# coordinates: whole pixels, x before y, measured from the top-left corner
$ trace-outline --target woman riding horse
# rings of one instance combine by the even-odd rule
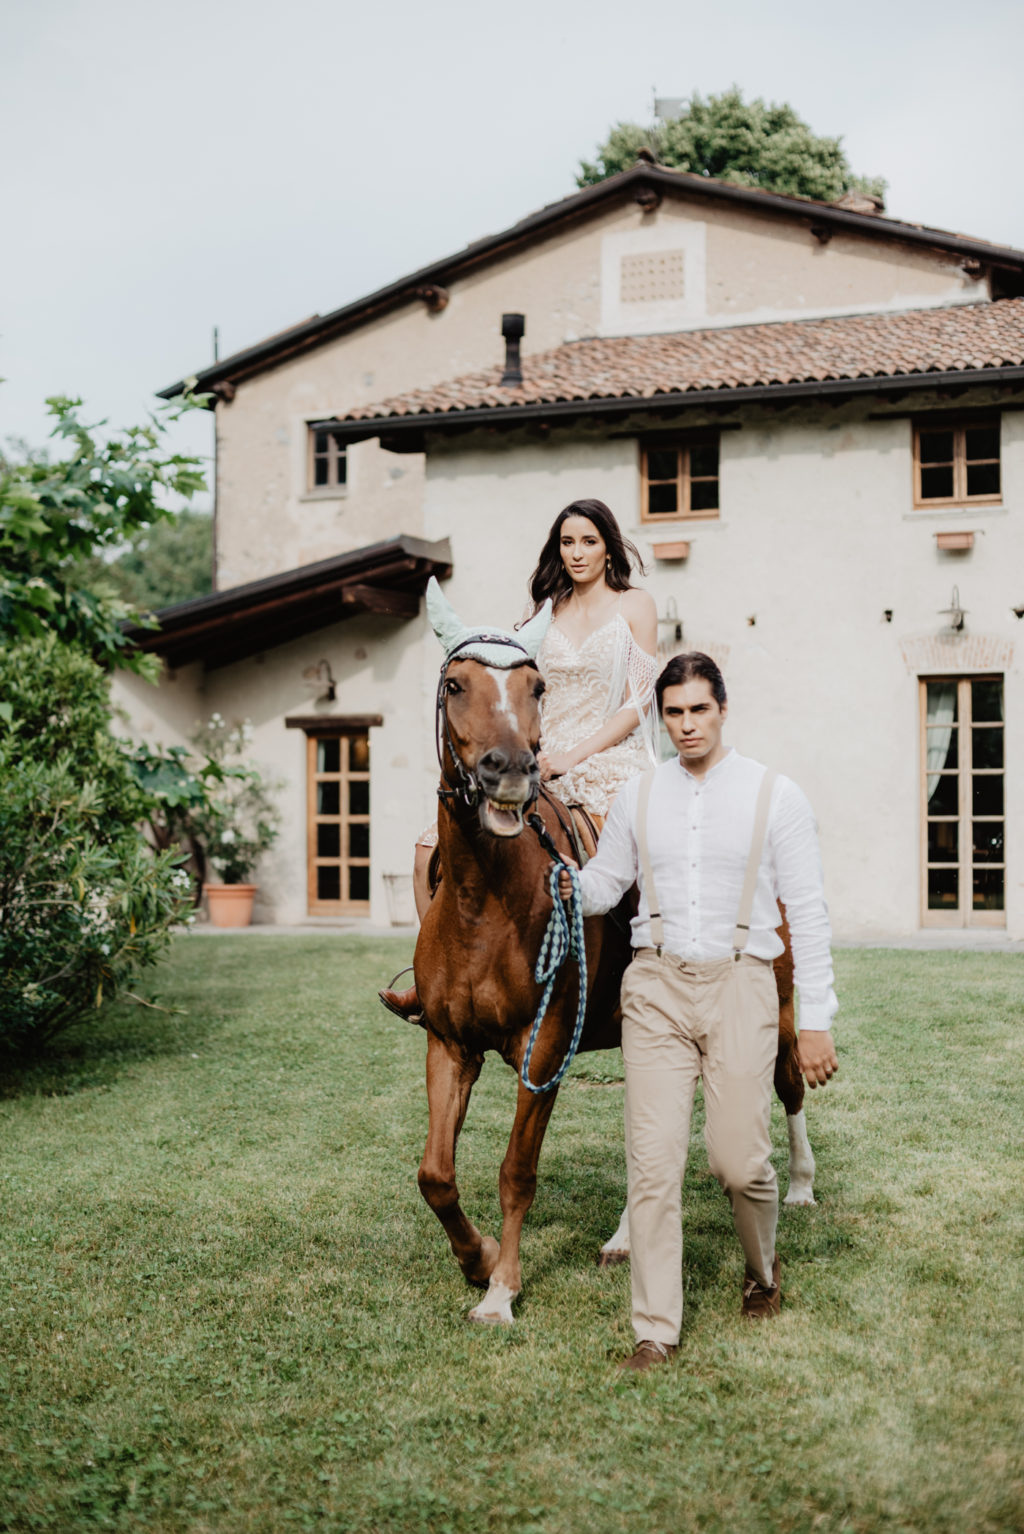
[[[542,707],[541,779],[563,804],[581,806],[598,832],[622,784],[657,761],[654,743],[657,725],[650,710],[656,671],[657,610],[650,594],[630,584],[631,566],[644,570],[637,548],[624,538],[612,511],[599,499],[576,500],[561,511],[550,529],[529,584],[534,615],[550,600],[554,617],[537,658],[546,686]],[[438,837],[436,821],[418,838],[414,862],[414,895],[421,922],[430,902],[428,868]],[[378,994],[385,1007],[409,1021],[423,1021],[415,985],[402,993],[387,987]]]

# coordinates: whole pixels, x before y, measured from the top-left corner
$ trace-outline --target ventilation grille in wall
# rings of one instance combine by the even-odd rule
[[[620,301],[624,303],[641,303],[677,300],[684,298],[684,250],[668,250],[659,252],[627,254],[622,256],[620,270]]]

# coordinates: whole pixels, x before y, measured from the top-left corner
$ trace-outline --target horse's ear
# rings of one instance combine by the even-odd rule
[[[552,621],[552,604],[550,599],[546,599],[544,603],[536,614],[518,629],[516,637],[531,658],[535,660]]]
[[[426,601],[427,613],[436,637],[446,655],[466,632],[465,627],[441,589],[436,577],[431,576],[426,589]]]

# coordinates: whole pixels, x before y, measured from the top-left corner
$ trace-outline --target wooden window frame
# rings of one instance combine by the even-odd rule
[[[337,435],[326,428],[309,425],[307,429],[307,493],[311,495],[338,495],[347,493],[348,477],[347,444],[339,441]],[[320,458],[326,458],[328,469],[328,478],[325,484],[316,484],[316,463]],[[327,451],[324,455],[317,452],[317,438],[322,435],[327,438]],[[339,465],[341,475],[339,479]]]
[[[991,415],[971,416],[917,418],[912,421],[913,501],[914,508],[923,511],[950,508],[999,505],[1003,504],[1001,448],[1001,414],[997,412]],[[923,498],[921,492],[921,471],[920,442],[921,432],[951,430],[954,436],[952,466],[953,470],[954,492],[952,496],[940,498]],[[1000,491],[992,495],[967,495],[967,482],[966,431],[980,428],[994,429],[1000,434],[999,453],[995,459],[970,459],[970,463],[997,463],[1000,467]]]
[[[371,899],[355,900],[347,896],[350,867],[364,867],[372,871],[372,799],[366,813],[353,815],[348,808],[348,787],[351,782],[366,782],[369,791],[372,780],[370,760],[370,736],[368,728],[361,728],[350,721],[343,724],[322,725],[319,729],[306,727],[307,777],[307,906],[310,915],[370,916]],[[322,866],[337,866],[339,870],[339,887],[342,893],[338,900],[321,900],[318,891],[318,869]],[[339,786],[339,812],[337,816],[319,814],[317,788],[322,781],[337,781]],[[317,829],[321,823],[339,824],[339,855],[335,857],[320,856]],[[339,744],[339,770],[336,774],[318,771],[318,747],[323,740],[337,740]],[[365,857],[353,857],[350,852],[350,828],[357,824],[367,826],[371,838],[369,854]],[[348,744],[353,739],[366,740],[367,766],[365,772],[350,767]]]
[[[721,463],[720,434],[716,429],[704,432],[688,434],[684,437],[670,436],[660,440],[655,437],[642,439],[639,445],[641,490],[640,499],[640,521],[648,526],[684,522],[715,520],[720,518],[721,506]],[[719,505],[713,508],[690,510],[690,488],[693,481],[690,472],[690,452],[693,447],[714,445],[718,451],[718,473],[713,476],[696,476],[696,482],[707,482],[713,479],[719,487]],[[673,483],[672,479],[651,481],[648,471],[648,455],[652,452],[672,452],[677,453],[677,473],[674,481],[677,487],[677,507],[673,512],[655,513],[649,512],[649,492],[651,485]]]
[[[1005,699],[1005,674],[993,672],[964,675],[931,675],[919,677],[919,703],[920,765],[919,771],[921,927],[929,928],[1006,928],[1006,900],[1008,889],[1006,854],[1006,812],[1005,789],[1007,777]],[[957,752],[958,804],[956,816],[928,816],[927,686],[936,683],[954,684],[957,688]],[[975,867],[973,855],[973,827],[975,822],[1002,823],[1004,835],[1002,864],[986,863],[983,867],[1003,869],[1003,910],[974,909],[973,878]],[[958,867],[959,902],[956,909],[930,909],[928,903],[928,868],[941,866]],[[928,822],[955,821],[958,827],[958,860],[956,864],[930,863],[928,855]],[[996,680],[1003,684],[1003,721],[973,721],[971,683]],[[1004,784],[1003,812],[1001,816],[974,815],[971,779],[975,776],[1002,776]],[[1003,765],[999,768],[974,768],[972,758],[974,729],[1003,728]]]

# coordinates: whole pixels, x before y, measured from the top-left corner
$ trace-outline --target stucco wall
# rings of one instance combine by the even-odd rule
[[[988,297],[984,285],[967,279],[950,258],[853,235],[838,235],[823,246],[805,228],[771,217],[670,199],[650,215],[631,205],[611,210],[451,283],[449,307],[435,315],[416,301],[303,356],[239,384],[234,402],[217,407],[218,474],[217,585],[226,588],[402,532],[422,532],[423,460],[419,455],[387,455],[372,441],[349,449],[349,485],[341,495],[307,491],[307,422],[496,364],[501,360],[500,318],[503,311],[522,311],[528,320],[523,352],[528,355],[586,336],[740,323],[759,320],[970,302]],[[673,306],[618,302],[615,293],[618,252],[672,248],[675,229],[694,264],[688,267],[686,299]]]
[[[1011,612],[1024,601],[1024,413],[1003,414],[1004,506],[964,512],[914,512],[911,505],[911,429],[909,419],[868,420],[861,408],[757,420],[721,435],[721,519],[652,530],[639,522],[637,456],[634,442],[553,434],[548,443],[467,438],[431,448],[423,511],[425,536],[451,539],[455,569],[447,593],[467,621],[511,625],[523,614],[527,581],[548,525],[562,505],[582,494],[605,498],[648,558],[653,537],[682,531],[692,545],[686,564],[651,562],[647,583],[662,615],[673,597],[685,629],[680,647],[669,626],[662,631],[664,657],[681,647],[710,649],[725,671],[732,703],[727,737],[741,750],[772,762],[804,786],[819,818],[829,897],[837,936],[848,941],[905,936],[919,931],[918,674],[1002,670],[1006,676],[1008,935],[1024,939],[1024,772],[1024,629]],[[216,709],[229,720],[252,719],[254,760],[282,780],[283,837],[260,869],[258,919],[297,923],[306,915],[304,734],[283,724],[286,714],[322,712],[302,683],[303,669],[326,657],[338,682],[338,714],[382,713],[385,724],[371,732],[372,917],[381,923],[391,915],[383,876],[409,870],[413,837],[436,813],[432,711],[440,654],[422,616],[405,624],[368,617],[336,625],[257,658],[205,674],[193,666],[155,690],[133,678],[120,678],[117,693],[141,736],[176,741]],[[937,552],[934,532],[953,526],[975,529],[975,548],[961,557]],[[942,636],[954,581],[968,615],[963,636]]]
[[[738,749],[774,763],[804,786],[819,817],[829,896],[837,935],[848,940],[913,934],[920,928],[918,672],[1005,670],[1008,828],[1007,923],[1010,935],[1024,938],[1024,862],[1017,832],[1024,821],[1024,671],[1020,662],[1024,634],[1011,609],[1023,601],[1019,574],[1024,567],[1024,417],[1010,412],[1003,417],[1004,506],[998,510],[936,513],[911,510],[910,420],[829,419],[794,412],[788,419],[722,434],[720,519],[686,528],[692,551],[686,564],[653,562],[647,582],[663,615],[672,596],[685,627],[682,645],[664,628],[664,654],[683,648],[709,649],[723,665],[732,698],[729,737]],[[630,536],[649,554],[652,532],[636,520],[636,456],[633,442],[558,439],[545,444],[439,446],[428,457],[425,520],[427,537],[451,537],[455,572],[447,591],[467,621],[509,622],[520,615],[529,570],[554,512],[577,495],[599,496],[616,510]],[[934,533],[953,524],[976,529],[975,550],[961,557],[937,552]],[[940,638],[955,581],[969,615],[963,636]],[[489,536],[479,537],[480,506],[487,504]]]

